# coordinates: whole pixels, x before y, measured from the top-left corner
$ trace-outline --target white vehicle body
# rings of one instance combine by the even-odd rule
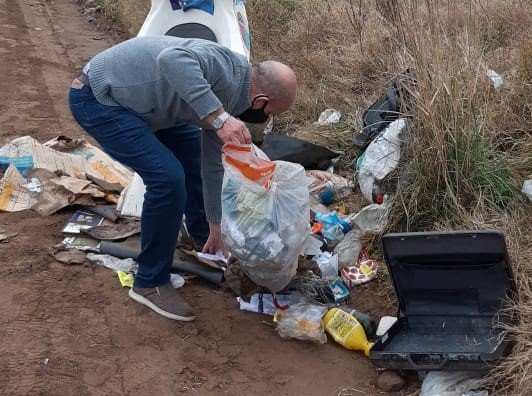
[[[167,35],[180,37],[209,39],[229,48],[234,51],[250,58],[250,37],[247,16],[243,0],[213,0],[214,6],[212,14],[204,9],[194,8],[183,11],[183,6],[187,6],[187,0],[152,0],[151,9],[137,36],[158,35]]]

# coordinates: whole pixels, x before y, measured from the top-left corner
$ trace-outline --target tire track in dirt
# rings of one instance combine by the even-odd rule
[[[0,126],[3,137],[16,136],[19,132],[21,111],[25,119],[24,130],[35,131],[41,128],[42,119],[55,115],[54,107],[48,93],[40,66],[27,57],[33,53],[33,45],[27,30],[24,17],[18,1],[8,0],[0,0],[0,51],[2,58],[0,65],[0,91],[5,99],[0,102]]]

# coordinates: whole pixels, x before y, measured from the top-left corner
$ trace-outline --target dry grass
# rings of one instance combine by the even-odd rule
[[[519,291],[516,307],[521,322],[510,331],[517,344],[511,356],[496,368],[492,377],[497,394],[526,395],[532,387],[531,353],[532,333],[530,274],[532,267],[531,224],[528,215],[532,206],[519,191],[522,181],[532,175],[531,100],[531,11],[527,3],[518,1],[380,1],[370,5],[366,2],[350,1],[323,2],[273,0],[267,4],[259,1],[251,2],[251,18],[256,59],[275,58],[295,66],[300,82],[300,94],[298,104],[288,119],[294,132],[316,142],[323,142],[350,153],[343,164],[352,169],[354,149],[350,140],[360,112],[383,92],[392,76],[412,65],[416,71],[417,88],[413,95],[417,110],[404,146],[401,168],[397,180],[397,197],[389,230],[395,231],[439,229],[467,229],[496,228],[505,230]],[[294,127],[294,119],[313,120],[326,107],[334,107],[351,116],[342,125],[328,129],[316,129],[303,122]],[[485,74],[488,67],[503,75],[506,85],[495,92]],[[379,283],[385,284],[387,279],[379,279]]]
[[[405,140],[400,168],[396,179],[397,193],[390,229],[396,231],[438,229],[468,229],[497,228],[505,231],[519,292],[515,308],[519,314],[519,324],[510,330],[516,344],[512,354],[497,367],[492,377],[496,395],[527,395],[532,387],[532,292],[530,278],[532,267],[532,226],[529,217],[532,206],[519,191],[524,179],[532,177],[532,14],[531,4],[524,0],[335,0],[247,0],[254,51],[253,60],[276,59],[290,64],[297,72],[299,84],[298,100],[292,111],[279,120],[281,129],[316,142],[321,142],[346,153],[340,164],[344,172],[352,171],[357,152],[352,143],[352,136],[360,127],[360,114],[382,94],[394,76],[410,65],[416,69],[417,88],[414,94],[416,109],[409,133]],[[143,15],[131,15],[130,10],[146,10],[147,0],[100,0],[108,14],[123,23],[126,31],[135,32]],[[341,123],[332,128],[316,128],[311,125],[321,111],[329,107],[338,108],[344,115]],[[497,91],[492,88],[486,74],[487,67],[502,74],[506,84]]]
[[[151,0],[97,0],[97,3],[102,7],[103,15],[109,20],[118,23],[124,31],[128,33],[131,36],[135,36],[140,28],[150,8]]]

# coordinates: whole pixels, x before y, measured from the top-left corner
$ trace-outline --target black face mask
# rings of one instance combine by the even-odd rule
[[[253,109],[253,100],[252,106],[242,113],[236,117],[242,121],[248,123],[256,124],[260,124],[264,123],[268,120],[269,116],[264,110],[267,104],[267,101],[262,108],[258,109]]]

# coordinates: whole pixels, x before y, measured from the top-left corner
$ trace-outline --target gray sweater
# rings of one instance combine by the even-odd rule
[[[221,159],[221,141],[207,123],[202,121],[206,116],[223,106],[226,111],[233,115],[239,114],[251,106],[248,98],[250,89],[251,67],[246,58],[212,42],[194,39],[184,39],[166,36],[136,37],[97,54],[90,62],[89,77],[91,88],[97,100],[104,105],[121,106],[136,114],[145,121],[153,131],[171,127],[179,120],[196,125],[204,129],[202,136],[202,174],[206,215],[209,222],[216,223],[221,222],[221,188],[223,176],[223,169]]]

